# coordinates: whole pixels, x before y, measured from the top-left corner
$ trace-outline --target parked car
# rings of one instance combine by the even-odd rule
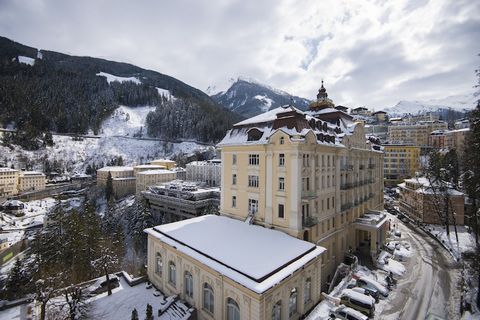
[[[360,312],[354,309],[342,305],[337,308],[331,311],[330,314],[330,318],[340,319],[347,320],[368,320],[368,317],[363,314]]]
[[[364,288],[369,288],[377,290],[383,297],[387,297],[389,293],[389,291],[386,287],[374,280],[364,277],[360,277],[362,278],[357,279],[357,286]]]
[[[355,284],[352,283],[347,286],[348,289],[353,289],[351,290],[356,291],[363,294],[368,295],[374,298],[376,302],[378,302],[380,294],[379,294],[378,290],[368,287],[361,287],[357,284]]]
[[[370,317],[373,317],[375,310],[375,300],[373,297],[362,294],[357,292],[350,289],[344,289],[340,298],[340,302],[345,305],[361,312],[365,314]]]

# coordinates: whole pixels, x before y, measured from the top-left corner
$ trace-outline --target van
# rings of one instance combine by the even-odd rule
[[[361,312],[365,314],[370,317],[373,317],[375,310],[375,300],[373,297],[365,295],[350,289],[345,289],[342,293],[340,298],[340,302],[345,305]]]

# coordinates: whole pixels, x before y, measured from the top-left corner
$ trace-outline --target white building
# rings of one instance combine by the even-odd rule
[[[186,177],[188,181],[204,182],[210,186],[219,186],[221,181],[221,159],[214,159],[206,161],[196,161],[186,164]]]

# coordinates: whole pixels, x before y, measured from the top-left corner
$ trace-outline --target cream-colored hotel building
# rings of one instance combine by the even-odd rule
[[[383,210],[383,151],[366,139],[363,124],[353,122],[349,115],[335,108],[323,85],[308,111],[303,112],[290,105],[277,108],[234,125],[219,144],[222,157],[221,198],[221,217],[207,216],[182,221],[149,229],[148,260],[148,274],[151,281],[162,290],[179,295],[194,306],[200,319],[296,319],[307,313],[320,299],[320,293],[332,279],[338,265],[343,261],[345,253],[361,248],[374,256],[384,242],[388,224],[385,215],[375,210]],[[207,243],[216,243],[224,249],[208,250]],[[287,235],[288,243],[276,240]],[[223,218],[233,222],[226,227]],[[290,252],[290,256],[284,257],[283,250]],[[259,232],[254,237],[249,232]],[[243,276],[254,282],[249,283]],[[252,275],[258,271],[262,275]],[[305,267],[297,269],[299,264]]]

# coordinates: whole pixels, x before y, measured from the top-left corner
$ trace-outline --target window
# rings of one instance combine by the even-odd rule
[[[284,137],[281,137],[280,140],[280,144],[283,145],[284,143]]]
[[[232,185],[236,185],[237,181],[237,176],[238,175],[234,174],[232,176]]]
[[[209,284],[205,283],[204,282],[203,289],[203,309],[211,313],[212,315],[214,312],[214,294],[213,289]]]
[[[185,295],[189,297],[193,297],[193,278],[191,273],[187,271],[186,271],[184,276],[185,294]]]
[[[249,199],[248,202],[248,212],[254,214],[258,212],[258,200],[253,199]]]
[[[279,177],[279,190],[285,190],[285,178],[283,177]]]
[[[273,306],[272,311],[272,320],[281,320],[281,301],[279,301]]]
[[[259,165],[259,155],[257,154],[249,154],[249,165],[255,165],[255,166]]]
[[[284,218],[284,204],[279,204],[278,207],[278,217],[280,218]]]
[[[162,268],[163,266],[162,261],[162,257],[160,253],[158,252],[156,253],[155,264],[155,272],[157,275],[162,276]]]
[[[169,282],[173,285],[175,286],[176,284],[176,267],[174,263],[175,262],[170,261],[169,264]]]
[[[232,157],[232,165],[236,165],[237,161],[237,157],[236,154],[233,154]]]
[[[253,175],[249,175],[248,178],[248,186],[251,187],[258,188],[259,184],[259,181],[258,176]]]
[[[302,178],[302,191],[309,191],[310,189],[310,185],[309,178]]]
[[[311,280],[312,279],[308,278],[305,283],[304,290],[304,304],[307,304],[311,299]]]
[[[285,154],[279,154],[279,166],[285,166]]]
[[[232,208],[236,208],[236,196],[232,196]]]
[[[330,198],[327,198],[327,210],[331,209],[330,208]]]
[[[231,298],[228,298],[227,301],[227,320],[240,320],[240,312],[239,307],[235,300]]]
[[[310,159],[309,154],[303,154],[303,166],[305,167],[309,167],[310,165]]]
[[[332,208],[335,208],[335,199],[336,198],[332,197]]]
[[[291,291],[291,293],[289,299],[289,317],[291,317],[297,313],[297,289],[295,288],[294,287]]]

